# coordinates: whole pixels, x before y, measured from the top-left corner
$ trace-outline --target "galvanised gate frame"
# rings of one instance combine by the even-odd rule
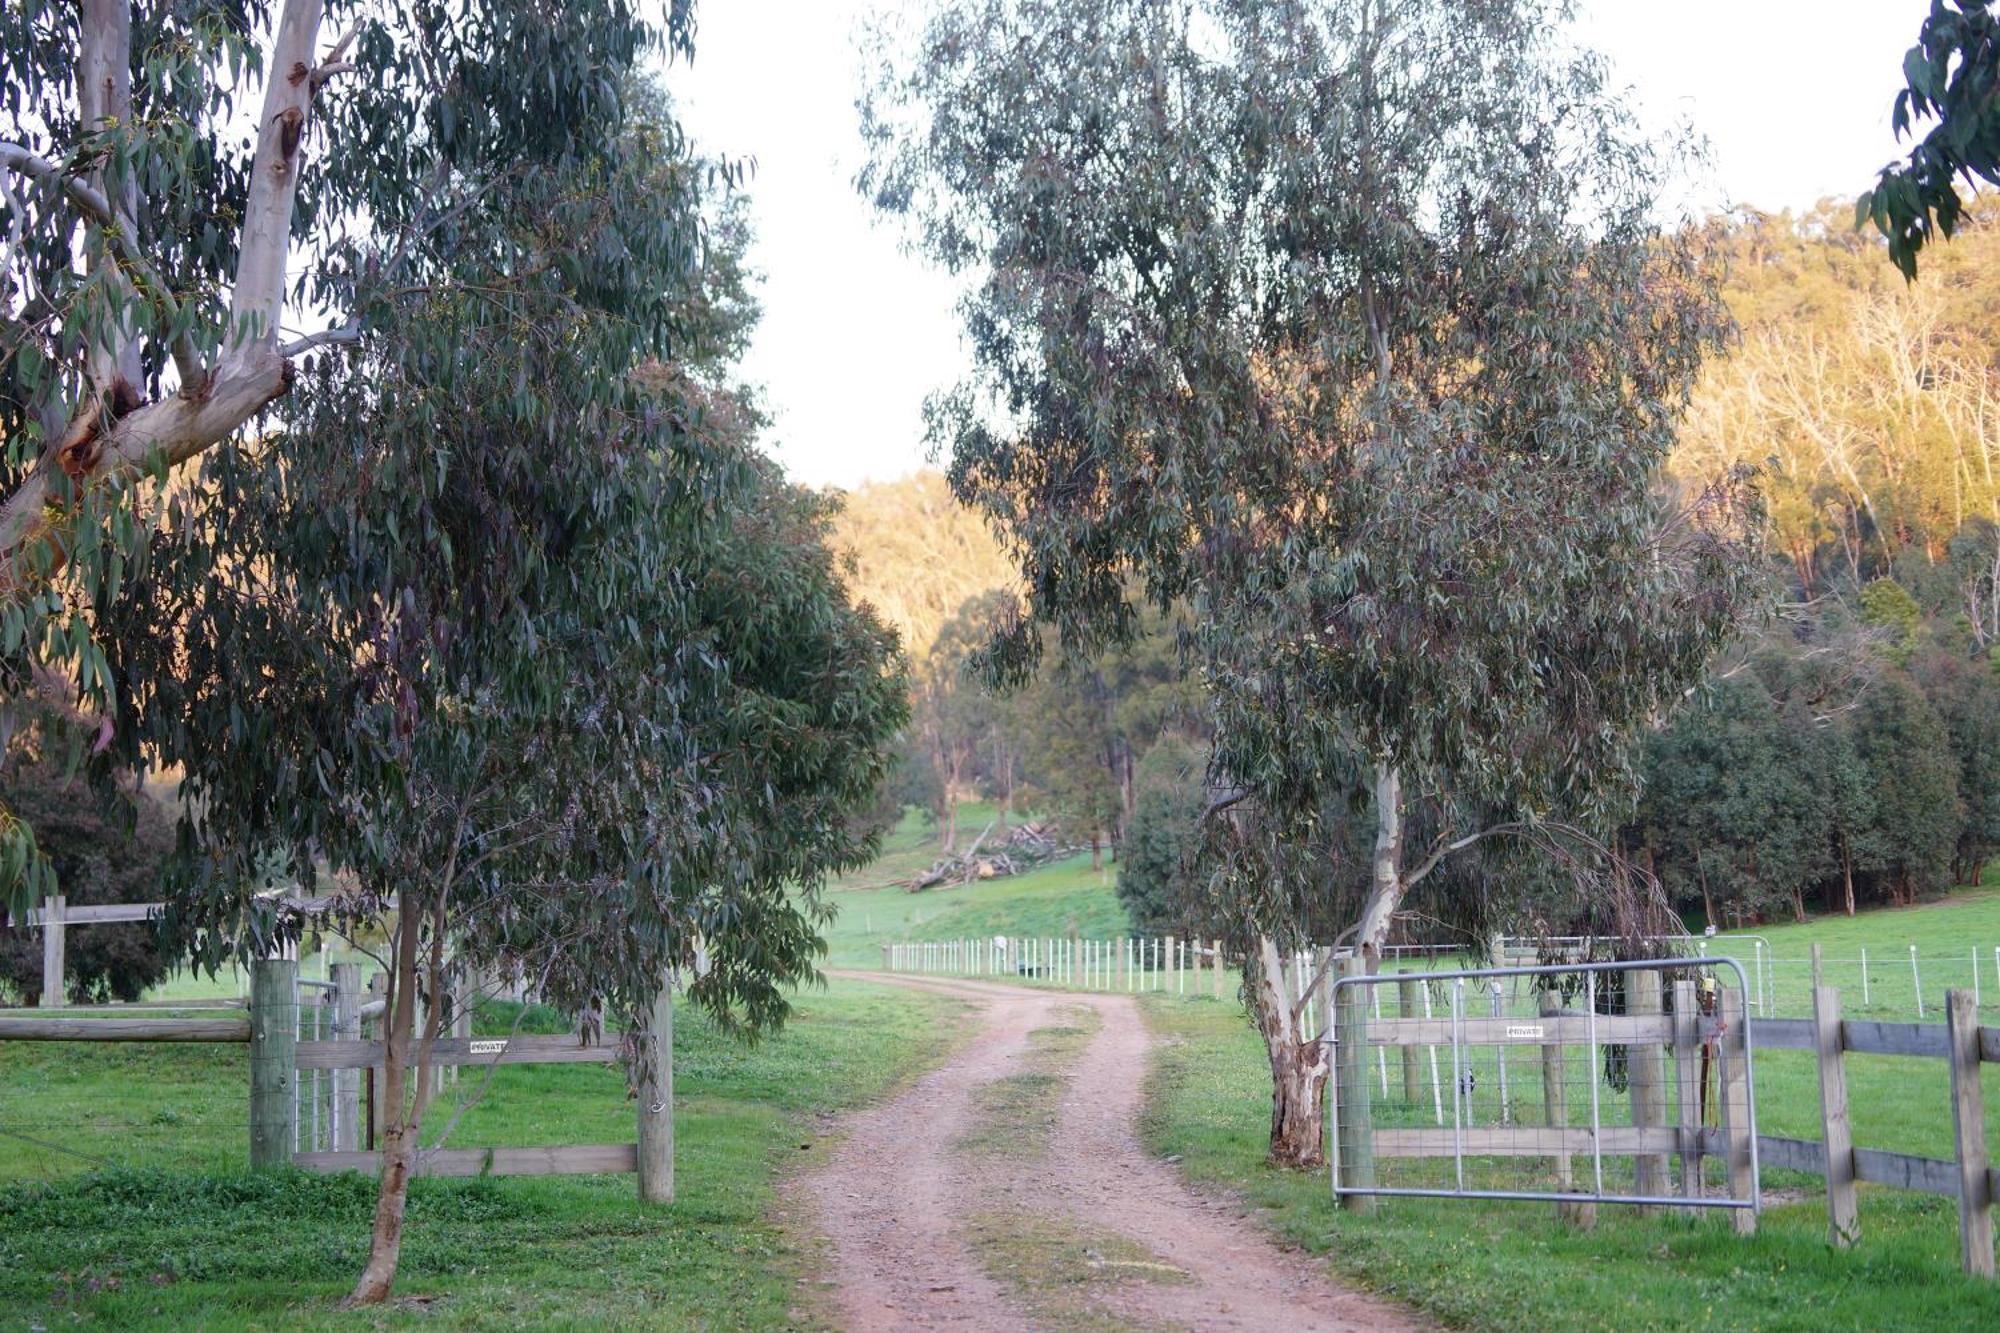
[[[1593,1202],[1741,1210],[1739,1225],[1747,1228],[1759,1206],[1754,1092],[1744,969],[1732,958],[1700,957],[1340,977],[1333,988],[1332,1186],[1336,1197],[1407,1196]],[[1726,1165],[1720,1193],[1704,1179],[1703,1158],[1717,1157]],[[1389,1049],[1401,1051],[1402,1096],[1390,1094]],[[1424,1097],[1418,1051],[1428,1047],[1433,1087]],[[1448,1048],[1451,1087],[1440,1088],[1439,1046]],[[1677,1190],[1669,1164],[1680,1165]],[[1422,987],[1421,1012],[1411,996]]]

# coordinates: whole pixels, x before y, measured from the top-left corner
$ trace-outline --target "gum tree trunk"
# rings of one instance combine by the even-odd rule
[[[1324,1164],[1324,1105],[1328,1068],[1322,1046],[1299,1038],[1298,1005],[1287,992],[1283,968],[1274,941],[1264,936],[1246,961],[1253,1016],[1266,1045],[1273,1083],[1269,1153],[1273,1163],[1296,1168],[1313,1168]]]
[[[368,1261],[344,1305],[348,1308],[380,1304],[388,1298],[398,1269],[408,1193],[430,1089],[430,1059],[444,1005],[435,1001],[429,1005],[421,1041],[417,1040],[415,1017],[418,1000],[420,906],[416,895],[406,889],[399,897],[394,986],[385,1026],[383,1102],[388,1111],[382,1134],[382,1165]],[[443,995],[442,921],[422,972],[432,997]]]

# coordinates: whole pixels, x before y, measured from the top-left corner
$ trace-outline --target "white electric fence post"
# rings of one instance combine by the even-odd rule
[[[1867,950],[1865,946],[1860,949],[1861,972],[1864,1008],[1870,1007],[1870,986]]]
[[[1585,972],[1586,982],[1586,1018],[1588,1053],[1586,1069],[1590,1072],[1591,1125],[1594,1129],[1602,1124],[1600,1108],[1599,1071],[1601,1067],[1598,1042],[1596,1000],[1597,972]],[[1601,1195],[1603,1191],[1603,1178],[1601,1134],[1592,1132],[1593,1174],[1593,1192]]]
[[[1466,1111],[1466,1077],[1461,1065],[1463,1006],[1466,979],[1459,977],[1454,982],[1451,997],[1452,1064],[1454,1088],[1453,1144],[1456,1188],[1461,1193],[1464,1189],[1464,1118]]]
[[[1919,967],[1917,946],[1913,942],[1909,947],[1909,954],[1919,1019],[1926,1017],[1926,1012],[1921,991],[1921,983]]]
[[[1386,1046],[1377,1045],[1379,1078],[1382,1095],[1386,1101],[1389,1095],[1389,1086],[1387,1069]],[[1373,1017],[1379,1023],[1382,1019],[1380,992],[1381,988],[1380,984],[1371,984],[1369,988],[1373,1009]]]
[[[1427,1047],[1428,1051],[1433,1095],[1435,1121],[1439,1126],[1443,1125],[1442,1105],[1438,1057],[1434,1042]],[[1430,982],[1421,983],[1424,1016],[1427,1021],[1433,1018]]]

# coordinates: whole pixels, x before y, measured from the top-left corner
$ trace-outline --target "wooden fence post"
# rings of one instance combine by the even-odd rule
[[[1735,987],[1718,988],[1717,1008],[1723,1029],[1718,1039],[1719,1091],[1727,1148],[1727,1172],[1731,1198],[1748,1201],[1754,1198],[1756,1187],[1752,1164],[1752,1149],[1748,1099],[1747,1021],[1743,992]],[[1734,1230],[1741,1235],[1753,1234],[1757,1225],[1754,1208],[1743,1208],[1732,1211]]]
[[[1218,938],[1213,941],[1214,948],[1212,978],[1212,991],[1214,999],[1219,1000],[1223,999],[1223,979],[1222,975],[1223,957],[1223,941]]]
[[[673,1050],[673,1006],[671,976],[662,985],[648,1016],[640,1053],[643,1072],[638,1091],[638,1141],[637,1160],[639,1197],[643,1203],[670,1204],[674,1198]]]
[[[1844,1064],[1844,1043],[1838,990],[1816,985],[1813,992],[1813,1015],[1822,1115],[1824,1160],[1830,1243],[1839,1249],[1851,1246],[1859,1237],[1855,1161],[1852,1139]]]
[[[44,900],[41,916],[43,940],[43,981],[40,1004],[46,1008],[63,1007],[65,1000],[63,983],[66,964],[66,895],[54,895]]]
[[[1559,1041],[1541,1046],[1545,1119],[1550,1127],[1562,1131],[1568,1130],[1566,1066],[1564,1049]],[[1566,1226],[1588,1231],[1595,1224],[1595,1206],[1593,1202],[1578,1200],[1557,1203],[1558,1220]],[[1574,1189],[1572,1154],[1560,1148],[1555,1155],[1558,1192],[1568,1193]],[[1539,1011],[1546,1018],[1561,1014],[1561,1001],[1554,993],[1544,992]],[[1405,1002],[1407,1018],[1416,1003],[1412,999]],[[1414,990],[1414,983],[1403,981],[1400,985]],[[1413,1054],[1413,1046],[1406,1048]]]
[[[1679,1130],[1682,1197],[1698,1200],[1702,1193],[1702,1135],[1701,1112],[1702,1078],[1699,999],[1697,984],[1693,979],[1676,979],[1673,984],[1673,1022],[1677,1115]],[[1682,1209],[1683,1216],[1693,1216],[1693,1209]]]
[[[296,1142],[296,1103],[294,1093],[296,1075],[297,967],[296,959],[258,959],[251,964],[250,1029],[250,1162],[253,1169],[285,1165],[291,1161]]]
[[[1414,1043],[1405,1043],[1400,1048],[1404,1102],[1408,1105],[1415,1106],[1421,1097],[1421,1084],[1417,1048]],[[1418,1000],[1415,981],[1408,979],[1406,972],[1397,983],[1399,1018],[1410,1019],[1416,1017]]]
[[[1340,1182],[1351,1187],[1372,1187],[1376,1184],[1367,1049],[1368,1003],[1365,986],[1357,984],[1336,988],[1335,1045],[1335,1090],[1339,1130],[1335,1146]],[[1341,1206],[1347,1210],[1365,1214],[1375,1212],[1376,1198],[1366,1195],[1342,1195]],[[1359,953],[1341,961],[1342,976],[1362,976],[1366,968]]]
[[[1658,1044],[1648,1043],[1628,1046],[1630,1099],[1633,1125],[1642,1128],[1659,1128],[1665,1125],[1664,1052]],[[1662,974],[1654,969],[1637,969],[1626,975],[1630,1014],[1653,1017],[1662,1013]],[[1668,1194],[1666,1157],[1657,1153],[1635,1155],[1635,1185],[1640,1196],[1659,1198]]]
[[[376,1148],[378,1112],[387,1108],[383,1106],[383,1068],[378,1062],[361,1072],[365,1082],[364,1150],[372,1151]],[[388,1029],[387,998],[387,974],[377,969],[370,974],[367,991],[369,1002],[382,1001],[385,1006],[374,1020],[376,1033],[385,1043]],[[365,1040],[367,1019],[363,1028]]]
[[[1977,1007],[1969,990],[1953,989],[1947,992],[1947,1046],[1950,1068],[1963,1266],[1967,1274],[1992,1279],[1995,1275],[1995,1237],[1992,1214],[1993,1200],[1985,1136]]]
[[[353,1151],[359,1147],[360,1106],[359,1085],[360,1071],[355,1069],[332,1070],[333,1102],[333,1148],[337,1151]],[[361,1023],[359,1015],[361,990],[360,966],[352,962],[332,965],[330,972],[335,988],[332,1040],[357,1042],[361,1040]]]

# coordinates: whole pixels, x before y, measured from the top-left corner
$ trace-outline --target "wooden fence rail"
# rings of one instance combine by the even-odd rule
[[[1819,1075],[1823,1137],[1818,1141],[1759,1136],[1758,1148],[1764,1165],[1814,1174],[1826,1179],[1830,1242],[1838,1247],[1850,1247],[1860,1236],[1856,1185],[1863,1182],[1958,1198],[1963,1266],[1969,1274],[1995,1277],[1993,1205],[2000,1192],[2000,1177],[1987,1160],[1980,1064],[2000,1062],[2000,1028],[1978,1025],[1976,996],[1969,990],[1947,991],[1945,1024],[1903,1024],[1842,1020],[1838,990],[1818,985],[1813,992],[1815,1016],[1812,1020],[1752,1020],[1750,1027],[1753,1044],[1760,1048],[1814,1051]],[[1854,1147],[1846,1091],[1845,1058],[1849,1053],[1949,1060],[1955,1153],[1949,1160]]]
[[[149,1018],[119,1019],[0,1017],[0,1040],[126,1042],[250,1042],[251,1026],[247,1018],[200,1019],[196,1018]]]
[[[317,1172],[379,1169],[379,1156],[372,1144],[376,1088],[385,1058],[384,1041],[362,1039],[363,1023],[382,1021],[385,1006],[380,998],[363,1002],[358,966],[338,964],[319,1002],[332,1019],[333,1040],[299,1040],[300,987],[296,960],[271,959],[252,962],[250,1000],[227,1017],[102,1018],[0,1015],[0,1041],[173,1042],[243,1043],[249,1045],[251,1166],[293,1165]],[[636,1143],[423,1150],[417,1155],[416,1174],[441,1176],[636,1173],[643,1202],[669,1203],[673,1196],[671,1041],[671,994],[664,988],[637,1031],[653,1053],[652,1070],[638,1103]],[[576,1035],[521,1034],[505,1038],[440,1038],[431,1050],[434,1069],[499,1065],[613,1063],[623,1059],[623,1043],[584,1045]],[[318,1125],[318,1072],[331,1072],[334,1107],[329,1150],[299,1151],[301,1074],[314,1078],[314,1125]],[[360,1133],[363,1082],[367,1086],[367,1143]],[[454,1020],[469,1030],[464,1010]]]

